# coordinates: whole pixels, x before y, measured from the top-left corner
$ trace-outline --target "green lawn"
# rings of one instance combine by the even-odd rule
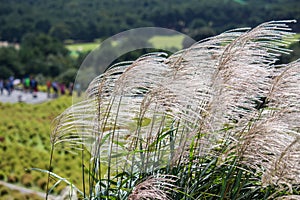
[[[78,43],[70,44],[66,45],[66,48],[71,52],[71,56],[76,57],[79,55],[79,52],[86,52],[91,51],[98,47],[99,46],[99,42],[91,42],[89,43]]]
[[[182,47],[182,42],[184,38],[184,36],[182,35],[174,35],[172,36],[155,36],[151,38],[150,38],[149,42],[153,45],[154,48],[161,49],[167,49],[165,50],[174,49],[181,49]],[[76,57],[77,55],[78,57],[78,52],[86,52],[91,51],[98,47],[100,43],[98,42],[91,42],[87,43],[78,43],[70,44],[66,45],[66,48],[71,51],[71,55]],[[114,47],[118,45],[118,42],[114,40],[112,44]]]
[[[184,38],[184,36],[182,35],[174,35],[172,36],[156,36],[152,37],[149,41],[154,47],[154,48],[165,49],[169,49],[173,48],[180,49],[182,48],[182,42]]]
[[[300,39],[300,33],[296,33],[298,34],[295,34],[294,38],[296,39]]]
[[[78,43],[70,44],[66,46],[68,50],[69,49],[71,51],[77,51],[84,52],[92,50],[98,47],[99,45],[99,43],[97,42],[93,42],[89,43]]]
[[[293,35],[293,37],[287,39],[286,37],[284,40],[286,42],[291,42],[291,44],[294,44],[295,42],[299,42],[300,38],[300,33],[295,33],[297,34]]]
[[[247,4],[248,3],[244,0],[233,0],[236,2],[243,5]]]

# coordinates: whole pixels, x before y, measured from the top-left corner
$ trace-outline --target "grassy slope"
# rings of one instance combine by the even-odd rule
[[[50,142],[49,138],[50,130],[50,126],[52,119],[58,115],[71,104],[71,97],[62,97],[52,101],[37,105],[19,104],[6,104],[0,103],[0,138],[3,138],[0,142],[0,179],[8,182],[22,185],[30,188],[34,188],[40,190],[45,190],[47,175],[39,172],[25,170],[33,167],[36,168],[47,169],[50,155]],[[81,172],[81,167],[80,156],[72,155],[66,156],[65,152],[56,151],[54,158],[53,171],[63,177],[67,177],[79,186],[81,181],[81,174],[76,174],[73,172]],[[56,191],[62,190],[65,185],[62,185],[58,187]]]

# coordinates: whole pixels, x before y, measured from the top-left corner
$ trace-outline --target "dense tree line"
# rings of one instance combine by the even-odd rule
[[[187,1],[177,0],[167,0],[163,1],[157,0],[92,0],[88,1],[82,0],[74,0],[70,1],[62,0],[49,1],[39,0],[0,0],[0,40],[6,40],[12,42],[21,42],[23,36],[27,33],[45,33],[62,40],[68,39],[90,41],[96,38],[105,38],[124,30],[137,27],[150,26],[156,26],[174,29],[188,34],[198,39],[236,27],[254,26],[264,21],[280,19],[300,19],[300,5],[298,0],[253,0],[249,1],[219,0],[191,0]],[[300,32],[300,26],[295,24],[294,30]]]

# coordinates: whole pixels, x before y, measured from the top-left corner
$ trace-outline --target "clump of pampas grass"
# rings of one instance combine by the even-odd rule
[[[195,199],[207,197],[242,199],[248,191],[252,198],[299,198],[300,170],[300,60],[287,64],[276,64],[280,55],[289,53],[288,45],[293,41],[293,34],[287,24],[295,21],[271,21],[260,25],[252,29],[248,28],[234,29],[196,43],[189,48],[169,56],[164,53],[151,53],[143,56],[134,61],[116,64],[91,82],[86,92],[86,99],[70,107],[55,120],[51,137],[53,150],[61,144],[72,149],[88,150],[90,158],[88,191],[83,196],[94,199],[98,198],[137,199],[175,199],[182,195],[187,199]],[[215,194],[213,188],[219,184],[220,188]],[[263,190],[267,187],[273,187],[278,189]],[[263,196],[256,195],[263,191]],[[206,187],[206,182],[212,186]]]

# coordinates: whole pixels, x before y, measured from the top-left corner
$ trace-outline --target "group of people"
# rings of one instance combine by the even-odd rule
[[[4,94],[4,90],[6,90],[8,94],[9,95],[10,95],[14,88],[14,77],[10,76],[12,77],[8,77],[10,78],[6,80],[2,79],[0,79],[0,94],[2,95]]]
[[[25,93],[29,92],[33,94],[33,97],[37,97],[38,87],[38,83],[35,78],[31,77],[26,77],[23,79],[22,80],[18,79],[14,79],[14,77],[12,76],[5,80],[4,79],[0,79],[0,95],[3,95],[5,90],[6,92],[7,90],[7,95],[10,96],[14,90],[15,89],[21,90],[25,92]]]
[[[38,87],[38,83],[36,79],[32,77],[25,77],[23,80],[23,90],[25,93],[29,92],[33,94],[33,97],[37,97]]]
[[[49,79],[46,83],[47,89],[47,94],[49,99],[51,96],[51,91],[52,89],[54,93],[52,97],[57,98],[59,94],[62,95],[68,94],[71,95],[73,94],[74,85],[73,82],[71,82],[67,85],[64,83],[63,82],[61,83],[54,81],[51,82]],[[79,90],[80,92],[80,85],[79,87],[77,83],[75,86],[77,93],[77,95]]]
[[[18,79],[14,79],[14,77],[10,77],[8,80],[0,79],[0,94],[3,95],[5,90],[6,90],[8,95],[12,95],[11,94],[15,88],[15,87],[20,90],[21,90],[25,93],[31,93],[35,99],[36,97],[37,99],[37,92],[39,91],[38,87],[39,85],[37,80],[32,76],[27,76],[22,79],[22,80]],[[73,94],[73,89],[75,89],[78,96],[82,95],[81,94],[81,87],[79,83],[75,84],[71,82],[67,85],[64,82],[60,83],[56,81],[52,81],[48,80],[46,83],[47,90],[47,94],[48,98],[54,98],[58,97],[59,94],[62,95],[68,94],[71,95]]]

